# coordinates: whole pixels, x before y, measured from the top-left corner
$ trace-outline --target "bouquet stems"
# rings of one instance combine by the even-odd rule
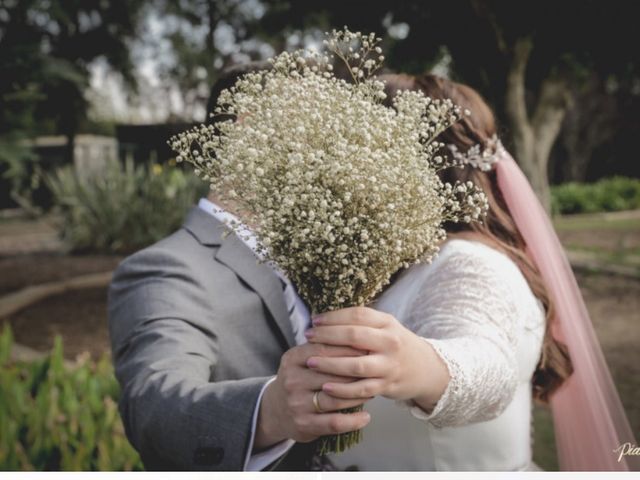
[[[362,430],[357,430],[335,435],[322,436],[318,444],[317,454],[324,455],[331,453],[341,453],[345,451],[360,442],[362,438]],[[358,412],[363,410],[363,406],[359,406],[339,411],[342,413],[351,413]]]

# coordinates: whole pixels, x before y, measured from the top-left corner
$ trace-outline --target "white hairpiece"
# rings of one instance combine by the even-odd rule
[[[460,152],[456,145],[452,144],[446,144],[452,154],[454,161],[459,165],[470,165],[483,171],[488,171],[492,169],[494,164],[498,161],[505,150],[499,138],[494,134],[487,142],[487,146],[482,151],[480,144],[476,144],[464,153]]]

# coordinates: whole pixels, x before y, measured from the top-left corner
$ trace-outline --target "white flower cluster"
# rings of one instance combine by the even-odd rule
[[[431,261],[445,235],[443,222],[480,220],[488,208],[486,197],[471,183],[443,184],[436,172],[448,165],[439,151],[445,146],[434,139],[463,115],[450,100],[433,100],[418,92],[402,91],[394,99],[394,109],[382,105],[384,84],[371,76],[384,60],[376,36],[344,31],[334,31],[325,43],[328,52],[285,52],[272,59],[273,69],[247,74],[220,96],[216,113],[236,117],[210,125],[203,125],[173,137],[169,143],[182,160],[192,163],[198,174],[223,198],[230,199],[246,213],[243,222],[254,226],[262,256],[276,264],[294,282],[300,294],[315,313],[368,303],[381,291],[395,271],[419,261]],[[347,82],[334,76],[332,64],[336,57],[346,64],[355,82]]]

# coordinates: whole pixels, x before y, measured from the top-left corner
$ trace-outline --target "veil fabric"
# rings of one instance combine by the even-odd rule
[[[528,253],[538,268],[555,306],[556,317],[551,329],[552,336],[567,346],[575,371],[550,398],[559,465],[561,471],[617,471],[640,470],[640,456],[619,455],[626,442],[631,444],[628,448],[638,447],[608,368],[583,299],[568,260],[551,222],[524,174],[507,151],[502,148],[495,166],[499,189],[516,224],[527,245]]]

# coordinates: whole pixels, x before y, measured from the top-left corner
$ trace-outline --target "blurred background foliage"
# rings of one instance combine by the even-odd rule
[[[23,140],[44,134],[65,135],[70,158],[77,133],[112,132],[115,124],[204,121],[209,91],[221,71],[233,64],[265,58],[283,49],[319,44],[325,30],[345,25],[365,31],[374,31],[383,36],[388,69],[413,73],[431,70],[470,84],[483,93],[495,109],[501,122],[503,137],[545,204],[550,207],[550,184],[589,181],[612,175],[640,177],[640,164],[630,160],[640,128],[638,110],[640,87],[636,50],[640,37],[629,2],[614,0],[512,2],[507,0],[456,0],[436,2],[413,0],[386,1],[288,0],[86,0],[0,0],[0,164],[5,175],[12,178],[13,200],[25,205],[33,169],[25,167],[34,160]]]
[[[602,179],[593,183],[586,183],[571,182],[552,187],[552,204],[554,213],[567,214],[609,212],[640,209],[640,180],[623,177],[613,177]]]
[[[67,149],[72,153],[75,135],[82,130],[91,130],[88,117],[89,104],[86,94],[88,89],[92,62],[101,61],[118,73],[131,91],[136,89],[133,64],[128,45],[137,30],[144,1],[138,0],[83,1],[69,0],[1,0],[0,8],[0,161],[4,165],[4,173],[12,179],[13,198],[23,205],[28,198],[28,162],[34,158],[28,155],[28,147],[25,141],[41,134],[54,133],[67,137]]]
[[[85,355],[72,364],[64,361],[61,338],[56,338],[53,350],[40,360],[30,361],[13,361],[10,357],[13,340],[11,329],[5,326],[0,334],[0,469],[19,471],[49,471],[53,470],[84,471],[143,470],[138,455],[128,442],[117,409],[119,389],[109,358],[105,356],[95,362]]]
[[[104,171],[84,177],[80,175],[70,165],[44,177],[53,194],[54,212],[59,215],[57,222],[63,239],[72,252],[131,253],[161,239],[180,227],[188,210],[202,195],[206,195],[208,185],[190,172],[158,164],[136,165],[131,161],[125,161],[124,166],[118,162],[111,162]]]

